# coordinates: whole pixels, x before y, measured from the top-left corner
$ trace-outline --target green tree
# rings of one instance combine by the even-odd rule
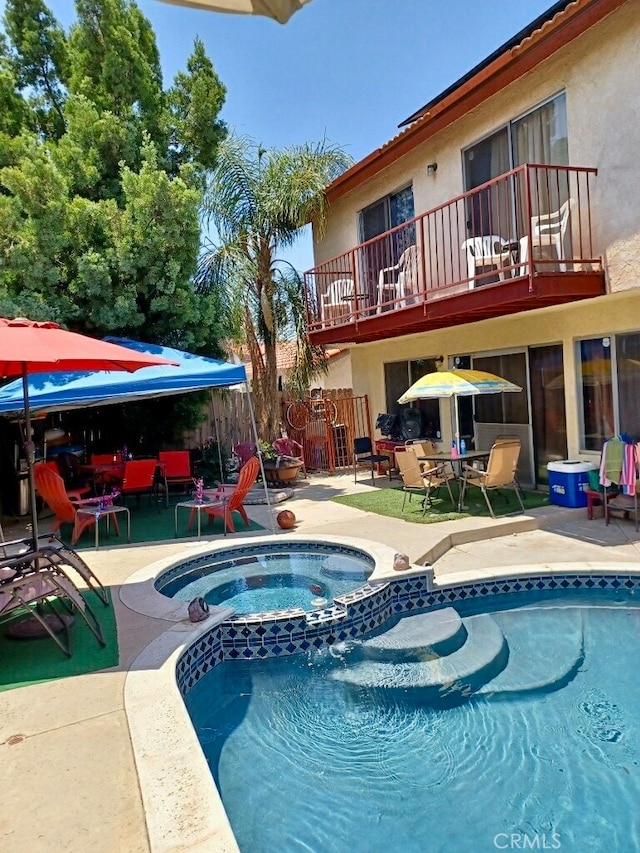
[[[174,169],[185,163],[195,163],[207,170],[215,166],[217,148],[227,134],[226,124],[219,120],[211,120],[221,111],[227,91],[215,73],[213,65],[206,55],[204,46],[200,39],[196,38],[193,52],[187,62],[187,73],[178,72],[174,79],[174,84],[167,93],[167,103],[169,111],[169,151],[172,164]]]
[[[131,0],[76,0],[77,17],[67,38],[41,0],[8,0],[4,22],[7,40],[0,43],[0,104],[8,106],[0,119],[0,138],[7,141],[4,161],[0,161],[0,299],[18,313],[50,316],[73,328],[93,334],[130,335],[220,355],[219,339],[222,334],[217,304],[195,292],[193,282],[199,250],[203,174],[215,161],[215,147],[226,131],[218,117],[225,91],[198,39],[184,73],[177,75],[174,87],[163,93],[158,51],[151,26]],[[62,133],[51,132],[33,119],[48,90],[61,121]],[[41,93],[35,102],[29,93]]]
[[[294,270],[282,263],[281,252],[295,242],[301,227],[312,221],[321,231],[325,220],[326,200],[323,188],[349,166],[352,161],[342,150],[324,143],[303,145],[281,150],[266,150],[240,138],[230,137],[219,147],[217,167],[210,173],[205,199],[205,213],[216,234],[213,245],[202,255],[198,275],[199,292],[224,294],[222,301],[232,325],[241,333],[250,354],[253,374],[252,388],[258,428],[265,438],[276,435],[279,421],[276,357],[276,344],[286,330],[299,332],[300,365],[312,363],[308,340],[303,330],[304,309],[301,296],[302,285]]]
[[[221,356],[220,340],[228,335],[219,302],[195,291],[194,282],[200,246],[200,218],[205,172],[215,163],[216,147],[227,131],[218,117],[226,92],[198,39],[184,73],[178,74],[173,86],[164,92],[159,57],[153,30],[133,0],[76,0],[77,18],[66,35],[42,0],[7,0],[0,43],[0,314],[54,319],[70,328],[99,337],[106,334],[132,337]],[[194,396],[184,403],[172,400],[164,405],[168,418],[154,418],[154,431],[166,421],[175,432],[193,425],[194,410],[202,403]],[[136,419],[142,426],[131,433],[151,435],[148,413]]]
[[[67,46],[64,32],[42,0],[12,0],[7,5],[5,16],[5,29],[12,46],[7,55],[17,82],[17,88],[26,94],[32,130],[49,137],[59,137],[64,130],[63,110],[65,98],[64,86],[66,79]]]

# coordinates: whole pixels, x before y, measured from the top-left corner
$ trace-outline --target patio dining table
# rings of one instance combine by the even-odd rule
[[[124,462],[115,462],[113,463],[102,463],[93,465],[89,464],[84,464],[79,466],[79,470],[89,475],[93,481],[95,486],[103,486],[121,483],[124,475]]]
[[[457,454],[450,451],[418,456],[419,461],[432,461],[438,464],[448,462],[451,464],[453,472],[459,484],[458,512],[462,512],[462,491],[461,484],[464,462],[471,463],[475,461],[487,459],[492,451],[488,450],[470,450],[463,454]]]

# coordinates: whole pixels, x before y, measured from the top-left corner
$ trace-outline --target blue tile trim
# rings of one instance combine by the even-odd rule
[[[281,657],[363,636],[381,627],[391,618],[426,608],[450,605],[456,602],[507,594],[548,590],[569,591],[586,589],[603,590],[640,590],[640,575],[590,574],[558,574],[490,579],[429,591],[430,573],[391,581],[381,585],[367,585],[336,600],[334,606],[310,613],[297,610],[271,612],[232,619],[215,626],[184,650],[176,664],[176,680],[182,695],[186,695],[208,671],[226,660]]]
[[[285,553],[312,552],[331,554],[343,554],[360,559],[367,566],[372,570],[375,568],[375,559],[365,551],[351,546],[336,544],[325,544],[313,541],[303,541],[297,542],[287,541],[286,546],[280,542],[252,544],[213,551],[186,560],[182,560],[157,577],[154,583],[155,588],[160,592],[170,583],[182,575],[186,575],[197,569],[206,568],[211,572],[240,565],[246,557],[265,556]]]

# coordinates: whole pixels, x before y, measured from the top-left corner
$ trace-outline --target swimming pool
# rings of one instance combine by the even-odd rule
[[[229,662],[208,672],[186,694],[185,700],[242,853],[277,850],[360,851],[374,853],[392,848],[406,852],[511,849],[515,846],[567,850],[636,850],[640,827],[636,806],[640,798],[640,689],[634,669],[640,652],[640,607],[634,590],[575,592],[569,580],[559,578],[555,585],[568,588],[536,592],[526,579],[517,581],[524,591],[507,595],[466,596],[443,600],[426,646],[416,639],[416,630],[394,631],[408,618],[424,615],[424,610],[386,623],[383,630],[358,640],[339,641],[281,659]]]
[[[235,608],[236,614],[244,614],[298,608],[309,611],[326,606],[335,598],[344,595],[365,584],[375,566],[374,558],[362,550],[342,545],[308,541],[304,542],[273,542],[223,549],[173,567],[159,576],[155,582],[156,589],[164,595],[186,602],[202,596],[209,605],[223,605]]]

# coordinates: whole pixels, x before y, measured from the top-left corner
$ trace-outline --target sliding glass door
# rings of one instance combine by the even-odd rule
[[[567,436],[563,355],[562,344],[529,348],[530,382],[534,460],[537,483],[548,484],[547,463],[567,459]]]
[[[381,269],[395,265],[404,251],[411,245],[415,245],[415,224],[411,223],[404,228],[399,228],[385,239],[376,241],[365,247],[361,255],[360,282],[361,291],[371,305],[375,303],[379,273]],[[360,232],[360,242],[364,243],[389,231],[406,222],[411,222],[415,216],[412,186],[408,186],[397,192],[380,199],[360,212],[359,228]]]
[[[565,94],[561,93],[528,113],[512,121],[489,136],[463,151],[463,162],[465,190],[470,191],[509,172],[513,168],[526,164],[552,165],[561,166],[568,165],[568,147]],[[493,184],[473,195],[467,206],[467,231],[469,237],[495,235],[511,242],[517,241],[528,229],[528,217],[557,210],[569,198],[568,174],[554,175],[555,184],[550,186],[546,170],[538,175],[534,172],[528,200],[524,182],[509,179]]]

